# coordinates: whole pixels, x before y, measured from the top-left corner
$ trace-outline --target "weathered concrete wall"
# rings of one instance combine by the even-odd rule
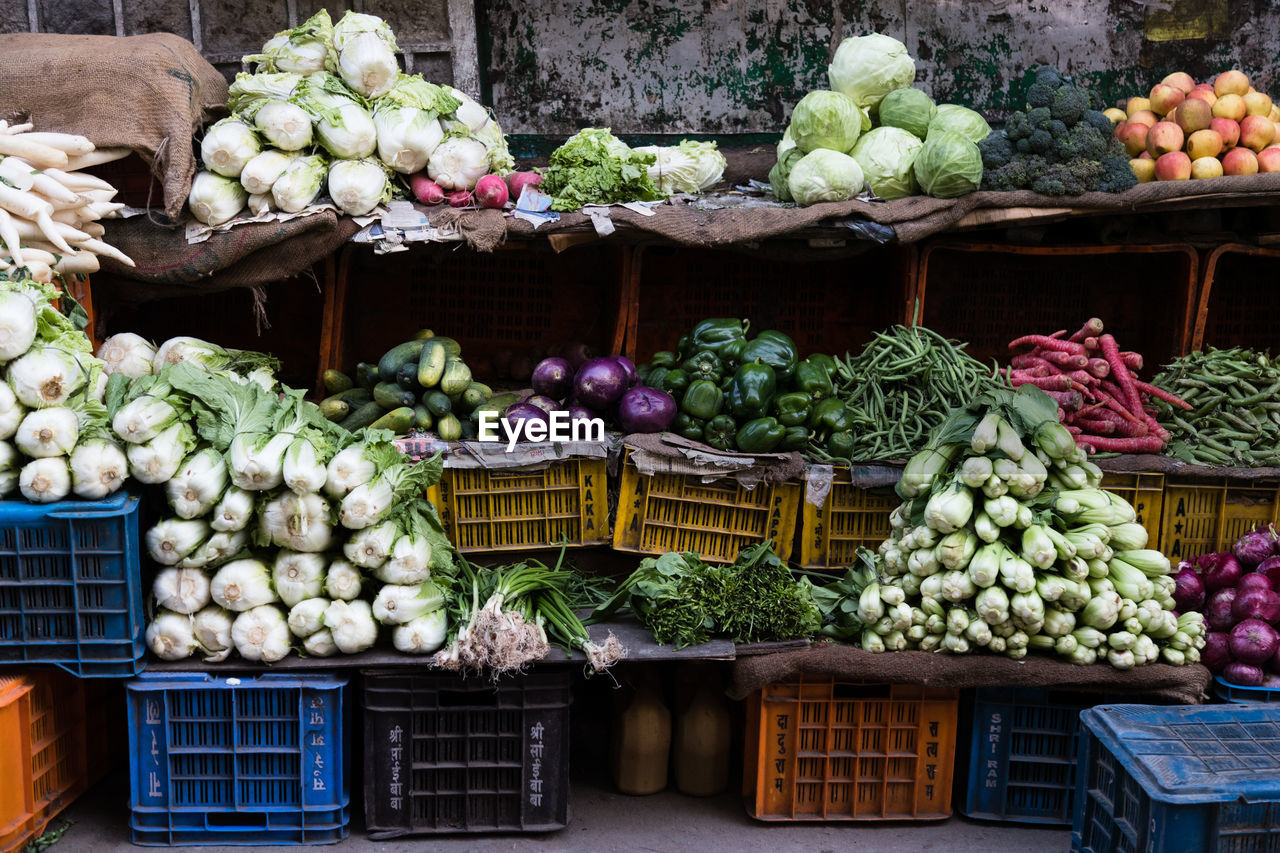
[[[1145,92],[1170,70],[1185,70],[1198,77],[1235,65],[1252,74],[1261,89],[1280,90],[1280,5],[1261,0],[985,0],[836,0],[490,0],[482,21],[492,38],[482,62],[504,128],[513,133],[567,134],[586,124],[609,125],[619,132],[736,134],[781,130],[794,103],[808,90],[825,87],[828,58],[841,37],[878,30],[903,40],[917,60],[917,84],[938,99],[975,106],[997,117],[1021,104],[1027,69],[1039,63],[1053,63],[1097,86],[1110,98]]]

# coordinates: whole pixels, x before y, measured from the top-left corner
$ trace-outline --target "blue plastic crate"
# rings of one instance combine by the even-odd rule
[[[120,492],[101,501],[70,501],[42,504],[8,501],[0,502],[0,663],[55,664],[78,676],[129,676],[140,672],[146,664],[138,523],[139,498]]]
[[[1076,815],[1073,825],[1072,851],[1139,853],[1269,853],[1280,848],[1280,705],[1169,706],[1111,705],[1082,711],[1079,766],[1088,769],[1078,774]]]
[[[1228,682],[1221,676],[1215,676],[1215,692],[1219,698],[1227,702],[1236,703],[1280,703],[1280,689],[1264,687],[1251,687],[1233,684]]]
[[[131,825],[134,843],[147,846],[320,844],[345,838],[349,816],[348,775],[345,747],[349,712],[345,699],[347,679],[329,674],[272,674],[220,678],[204,673],[146,673],[128,684],[131,780]]]

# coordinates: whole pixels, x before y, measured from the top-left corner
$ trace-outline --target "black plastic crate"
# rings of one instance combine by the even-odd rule
[[[540,832],[563,828],[568,823],[570,670],[542,670],[492,681],[444,674],[410,674],[400,670],[365,672],[363,691],[365,742],[365,819],[369,838],[382,839],[413,834],[501,832]]]

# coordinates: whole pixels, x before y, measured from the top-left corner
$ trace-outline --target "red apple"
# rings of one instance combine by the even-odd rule
[[[1186,135],[1208,128],[1213,117],[1211,106],[1205,101],[1201,99],[1186,99],[1177,109],[1176,123],[1180,126]]]
[[[1146,150],[1149,132],[1148,126],[1140,122],[1129,121],[1122,124],[1117,131],[1117,138],[1125,147],[1126,152],[1132,157],[1137,155]]]
[[[1181,104],[1185,97],[1185,93],[1181,89],[1162,83],[1156,85],[1151,91],[1148,98],[1153,112],[1162,115],[1166,115]]]
[[[1159,117],[1153,112],[1149,110],[1140,110],[1130,115],[1129,121],[1134,122],[1138,122],[1144,124],[1148,127],[1152,127],[1159,121]]]
[[[1177,180],[1186,180],[1190,178],[1191,172],[1191,160],[1183,151],[1173,151],[1163,154],[1155,160],[1155,178],[1160,181]]]
[[[1162,121],[1153,126],[1150,130],[1147,137],[1147,150],[1157,159],[1164,154],[1181,150],[1184,143],[1184,135],[1182,129],[1172,122]]]
[[[1166,76],[1160,83],[1179,89],[1185,94],[1190,92],[1195,87],[1195,83],[1192,77],[1188,74],[1184,72],[1175,72]]]
[[[1240,123],[1240,145],[1256,152],[1261,150],[1274,141],[1275,131],[1275,125],[1267,118],[1260,115],[1248,115]]]
[[[1220,98],[1224,95],[1231,94],[1242,96],[1248,93],[1250,86],[1249,78],[1239,70],[1231,70],[1218,74],[1214,81],[1214,91]]]
[[[1245,175],[1254,174],[1259,171],[1259,163],[1256,155],[1252,150],[1242,147],[1236,147],[1227,152],[1222,158],[1223,173],[1227,175]]]
[[[1223,142],[1224,148],[1228,149],[1232,148],[1238,143],[1240,135],[1240,128],[1239,123],[1231,119],[1219,118],[1214,118],[1210,124],[1210,129],[1214,130],[1219,133]]]
[[[1205,158],[1215,158],[1223,151],[1223,141],[1218,132],[1211,129],[1205,129],[1193,132],[1187,140],[1186,149],[1189,156],[1194,160]]]
[[[1212,106],[1218,98],[1211,88],[1207,89],[1201,89],[1197,88],[1187,95],[1187,100],[1201,100]]]
[[[1261,173],[1280,172],[1280,146],[1273,146],[1265,149],[1257,154],[1258,171]]]

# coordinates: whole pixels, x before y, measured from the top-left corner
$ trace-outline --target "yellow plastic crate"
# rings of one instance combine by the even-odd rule
[[[1142,525],[1147,531],[1149,536],[1147,548],[1159,550],[1161,546],[1161,528],[1165,479],[1163,474],[1155,473],[1106,473],[1103,478],[1102,488],[1123,498],[1133,506],[1137,514],[1136,522]]]
[[[671,551],[693,551],[709,562],[733,562],[741,548],[772,539],[775,553],[784,560],[790,558],[802,491],[801,483],[761,484],[748,491],[731,478],[703,484],[696,475],[666,474],[642,475],[627,456],[623,464],[617,515],[613,537],[613,549],[646,554],[659,554]]]
[[[823,505],[816,506],[806,501],[802,502],[800,541],[800,563],[805,568],[818,569],[847,567],[855,562],[857,549],[862,546],[874,550],[891,534],[889,515],[902,502],[890,487],[865,488],[851,485],[849,467],[838,467],[829,492]]]
[[[493,469],[446,468],[441,482],[426,496],[437,506],[450,538],[460,552],[466,552],[557,547],[566,540],[570,547],[609,544],[606,460],[600,459],[573,458],[555,461],[541,468]]]
[[[1241,535],[1258,526],[1276,522],[1280,488],[1275,484],[1244,486],[1224,480],[1206,483],[1165,481],[1160,548],[1173,562],[1211,552],[1227,550]]]

